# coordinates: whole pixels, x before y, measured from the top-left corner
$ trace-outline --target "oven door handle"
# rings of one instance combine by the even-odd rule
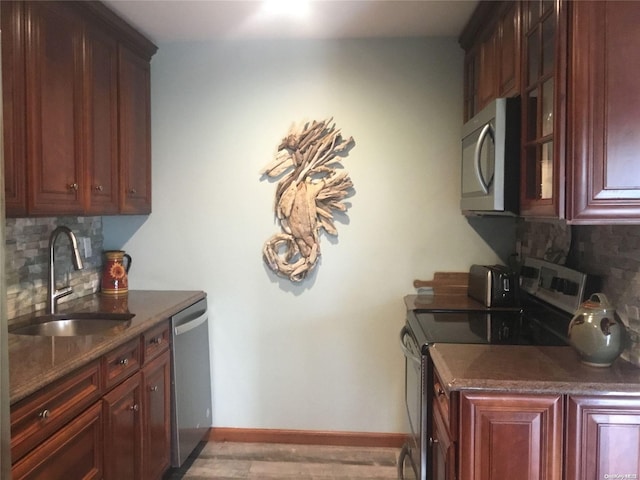
[[[413,340],[406,326],[401,329],[400,336],[400,345],[403,352],[406,358],[411,360],[420,365],[422,360],[407,346],[405,342],[405,338],[408,337],[413,344]]]

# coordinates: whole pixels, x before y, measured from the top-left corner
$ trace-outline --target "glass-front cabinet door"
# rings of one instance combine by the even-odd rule
[[[533,0],[524,2],[523,15],[523,24],[524,36],[522,83],[522,125],[521,216],[564,218],[564,135],[566,63],[566,15],[562,1]]]

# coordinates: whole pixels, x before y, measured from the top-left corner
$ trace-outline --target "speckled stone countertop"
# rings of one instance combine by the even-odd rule
[[[203,291],[130,291],[127,300],[129,312],[135,314],[129,326],[116,334],[69,337],[47,337],[9,334],[10,404],[15,403],[65,375],[99,357],[201,299],[207,297]],[[63,313],[67,311],[82,312],[102,312],[113,306],[102,295],[97,294],[61,304],[58,312]],[[25,315],[11,322],[11,326],[28,320]],[[34,316],[43,313],[38,311]]]
[[[474,390],[520,393],[601,394],[634,394],[640,396],[640,368],[620,358],[610,367],[603,368],[588,366],[580,362],[578,355],[572,347],[548,347],[468,344],[435,344],[430,349],[431,357],[447,391]],[[482,304],[463,295],[406,295],[403,300],[408,311],[452,309],[463,310],[476,310],[485,308]]]
[[[471,390],[478,390],[499,392],[545,394],[550,393],[573,394],[634,394],[640,396],[640,369],[620,358],[610,367],[592,367],[581,363],[577,354],[572,347],[549,347],[494,345],[436,344],[430,350],[432,359],[446,390],[450,391]]]

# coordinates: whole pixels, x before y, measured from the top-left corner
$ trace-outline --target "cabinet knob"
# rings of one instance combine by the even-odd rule
[[[45,420],[49,418],[51,414],[50,410],[46,409],[41,412],[40,412],[38,416],[42,419],[40,420]]]
[[[102,185],[96,185],[94,188],[95,191],[102,192],[103,190],[104,189]]]
[[[151,344],[158,345],[162,343],[162,337],[158,337],[151,339]]]
[[[122,359],[118,362],[120,365],[127,366],[129,362],[128,359],[129,358],[124,358]]]
[[[440,441],[436,438],[430,437],[429,440],[429,444],[431,447],[438,444],[439,442]]]
[[[129,194],[131,195],[135,195],[137,192],[138,191],[134,188],[130,188],[132,189],[129,189]]]
[[[158,390],[158,386],[156,385],[152,386],[148,389],[152,392],[157,392]]]
[[[438,396],[444,396],[445,394],[444,390],[440,387],[438,387],[437,392]]]
[[[78,185],[77,183],[73,183],[68,185],[68,189],[72,191],[78,191],[79,186]]]
[[[139,405],[137,404],[133,404],[130,408],[131,411],[138,412],[139,410]]]

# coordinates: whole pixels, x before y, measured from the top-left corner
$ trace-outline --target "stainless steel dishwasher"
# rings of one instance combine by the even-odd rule
[[[210,361],[207,300],[203,299],[171,317],[171,323],[173,339],[172,372],[171,386],[172,390],[172,467],[180,467],[208,432],[212,422],[211,410],[212,406],[211,393]]]

